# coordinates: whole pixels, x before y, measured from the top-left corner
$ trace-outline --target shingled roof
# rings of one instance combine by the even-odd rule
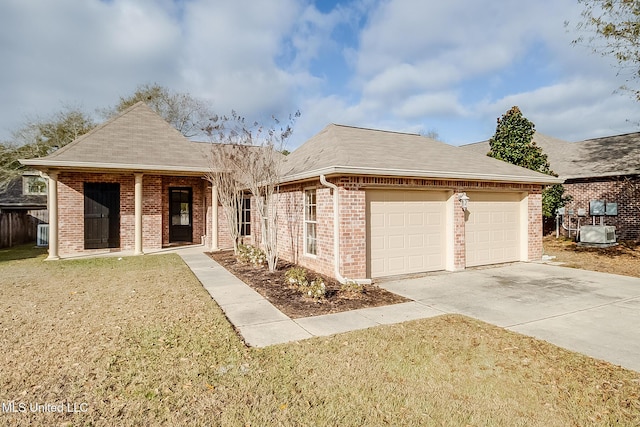
[[[547,155],[552,170],[564,179],[573,179],[640,174],[640,133],[633,133],[585,140],[578,142],[570,142],[558,139],[536,132],[534,135],[533,140]],[[459,148],[476,153],[482,153],[486,155],[490,148],[488,140],[477,143],[464,145]]]
[[[546,184],[560,182],[557,178],[532,171],[465,150],[416,134],[393,132],[331,124],[286,157],[284,168],[285,182],[309,178],[323,174],[357,174],[391,176],[404,176],[448,179],[538,183]]]
[[[206,154],[207,144],[190,141],[141,101],[76,140],[48,156],[40,158],[21,160],[23,164],[39,169],[58,168],[116,170],[132,170],[162,172],[204,173],[210,168]]]
[[[2,191],[0,191],[0,209],[6,209],[4,210],[15,209],[25,210],[34,209],[47,209],[47,195],[34,195],[24,194],[23,189],[23,176],[18,176],[10,181],[6,188]],[[32,174],[25,173],[27,176]]]

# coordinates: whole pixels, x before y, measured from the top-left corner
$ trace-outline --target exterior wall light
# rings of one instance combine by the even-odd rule
[[[466,194],[467,193],[460,193],[458,196],[458,200],[460,201],[463,211],[467,211],[468,203],[470,199]]]

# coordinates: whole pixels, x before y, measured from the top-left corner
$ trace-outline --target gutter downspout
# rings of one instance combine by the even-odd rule
[[[340,260],[339,229],[339,203],[338,186],[327,181],[325,175],[321,175],[319,176],[321,184],[333,190],[333,208],[334,216],[333,220],[334,228],[334,234],[333,238],[334,242],[334,273],[338,281],[342,284],[349,282],[354,282],[357,284],[366,285],[372,283],[371,279],[349,279],[341,275],[339,264]]]

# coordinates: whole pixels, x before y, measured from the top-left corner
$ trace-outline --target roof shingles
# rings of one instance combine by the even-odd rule
[[[198,170],[207,171],[209,166],[204,144],[191,141],[186,138],[143,103],[139,102],[133,106],[64,147],[46,157],[28,160],[23,163],[35,166],[78,166],[84,164],[116,169],[131,168],[151,169],[156,168],[160,170],[168,168],[172,169],[183,168],[188,171]]]
[[[402,133],[360,128],[331,124],[292,153],[286,159],[284,170],[285,179],[291,180],[324,173],[335,173],[344,172],[386,175],[400,175],[455,179],[472,179],[492,181],[511,181],[541,183],[550,183],[558,181],[556,178],[499,161],[415,134]]]

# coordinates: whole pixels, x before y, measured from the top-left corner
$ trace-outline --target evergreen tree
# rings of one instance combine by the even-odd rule
[[[557,176],[551,169],[546,155],[543,151],[533,140],[535,125],[524,116],[518,107],[514,106],[501,117],[497,119],[497,125],[495,135],[489,140],[490,150],[486,155],[519,166],[549,175]],[[565,204],[570,199],[564,196],[564,188],[560,183],[545,188],[542,195],[543,213],[544,217],[553,217],[557,209]]]

